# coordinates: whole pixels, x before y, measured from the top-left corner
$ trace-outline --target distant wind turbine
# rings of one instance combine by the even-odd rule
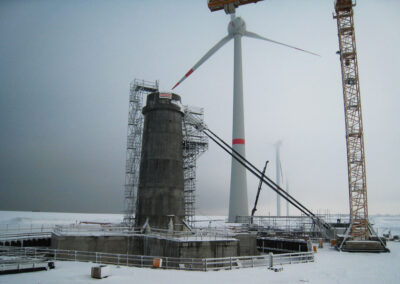
[[[289,203],[290,202],[286,201],[286,215],[289,216]],[[287,178],[286,181],[286,192],[289,193],[289,183]]]
[[[282,145],[282,141],[280,140],[275,144],[276,148],[276,156],[275,154],[276,162],[276,184],[280,187],[282,187],[281,181],[281,177],[283,179],[281,163],[280,156],[280,146]],[[280,196],[281,195],[277,194],[277,216],[281,216],[281,205]]]

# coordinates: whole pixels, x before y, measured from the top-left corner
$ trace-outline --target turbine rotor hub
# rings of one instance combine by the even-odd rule
[[[241,17],[236,17],[232,19],[228,26],[228,33],[231,35],[244,35],[244,34],[246,31],[246,25],[244,21]]]

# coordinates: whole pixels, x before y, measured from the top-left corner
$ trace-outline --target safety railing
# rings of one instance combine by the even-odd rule
[[[215,228],[198,228],[190,230],[182,230],[178,231],[162,229],[152,228],[148,230],[143,230],[143,228],[135,228],[124,226],[93,224],[73,224],[69,225],[0,225],[0,242],[9,240],[45,237],[50,237],[52,233],[59,235],[92,235],[100,236],[123,235],[134,235],[139,234],[151,237],[160,237],[173,240],[184,241],[207,241],[233,239],[235,233],[229,227]]]
[[[233,239],[234,235],[234,232],[228,228],[208,228],[194,229],[190,231],[186,230],[178,231],[154,228],[150,228],[149,230],[143,230],[143,228],[134,228],[119,226],[96,226],[76,224],[72,225],[66,226],[57,226],[53,229],[55,234],[64,235],[97,235],[101,236],[118,234],[119,235],[134,235],[139,234],[151,237],[161,237],[166,239],[182,241],[207,241]]]
[[[213,258],[204,259],[205,263],[205,270],[235,269],[244,268],[265,266],[272,267],[275,265],[292,264],[297,263],[314,262],[314,256],[312,252],[304,252],[302,253],[274,254],[271,253],[267,255],[253,256],[235,257]]]
[[[160,267],[166,269],[194,270],[199,271],[225,270],[264,266],[271,267],[276,265],[280,265],[309,262],[314,262],[314,255],[312,252],[294,253],[275,255],[271,253],[267,255],[238,257],[208,258],[186,258],[164,257],[149,256],[122,254],[116,254],[95,252],[34,248],[26,248],[4,247],[0,247],[0,256],[15,257],[23,257],[38,258],[50,260],[76,261],[83,262],[90,262],[104,264],[110,264],[123,266],[146,267],[153,267],[155,259],[162,259]]]
[[[54,225],[36,225],[30,224],[32,225],[9,224],[0,224],[0,242],[2,241],[18,239],[23,239],[35,237],[50,237],[55,227]]]
[[[21,272],[23,271],[28,272],[26,271],[45,270],[48,268],[48,263],[40,259],[19,259],[17,260],[16,260],[5,262],[0,261],[0,274],[3,274],[14,273],[17,271]]]
[[[125,226],[120,226],[100,225],[74,224],[69,225],[56,225],[54,228],[54,233],[67,235],[69,234],[73,235],[86,234],[93,234],[95,233],[99,235],[125,234],[131,234],[140,233],[140,229],[133,229],[129,227]]]

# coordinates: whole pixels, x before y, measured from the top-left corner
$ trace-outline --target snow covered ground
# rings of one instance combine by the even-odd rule
[[[45,212],[14,211],[0,211],[0,226],[9,225],[19,225],[23,226],[28,225],[56,225],[54,224],[63,225],[74,224],[87,221],[88,222],[106,222],[117,223],[123,220],[123,214],[101,214],[79,213],[67,213]]]
[[[390,230],[392,235],[400,235],[400,216],[382,215],[377,215],[379,216],[374,216],[370,217],[370,222],[372,223],[375,230],[380,235],[384,234],[388,234]]]
[[[195,272],[167,270],[110,266],[110,277],[100,280],[90,279],[90,268],[95,264],[56,261],[56,269],[48,271],[11,275],[0,275],[0,283],[89,283],[97,281],[104,283],[174,283],[178,284],[189,283],[278,283],[400,283],[400,242],[388,242],[389,253],[374,254],[338,252],[327,245],[316,253],[314,263],[285,265],[282,272],[274,272],[264,268],[251,268],[228,271],[206,272]],[[0,211],[0,225],[11,224],[27,225],[32,224],[62,224],[77,223],[81,221],[104,222],[118,222],[122,220],[122,214],[85,214],[63,213],[27,212],[14,212]],[[376,216],[371,218],[380,233],[385,233],[389,230],[394,234],[400,234],[400,216]]]
[[[98,281],[102,283],[174,283],[178,284],[215,283],[331,283],[399,283],[400,277],[400,243],[392,243],[388,244],[392,253],[373,254],[353,253],[341,253],[329,248],[325,248],[315,253],[315,263],[285,265],[282,272],[274,272],[265,268],[248,268],[244,269],[210,272],[195,272],[142,268],[122,267],[110,266],[110,277],[101,280],[90,279],[91,263],[56,262],[56,269],[47,271],[21,274],[0,276],[0,283],[90,283]]]

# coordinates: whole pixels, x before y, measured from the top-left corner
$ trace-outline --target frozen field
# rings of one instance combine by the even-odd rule
[[[315,263],[285,265],[282,272],[273,272],[265,268],[252,268],[228,271],[206,272],[194,272],[111,266],[111,277],[101,280],[90,279],[90,269],[93,264],[89,263],[78,263],[57,261],[55,270],[12,275],[6,275],[0,276],[0,283],[89,283],[99,281],[103,283],[188,283],[192,284],[197,283],[400,283],[400,243],[389,242],[388,246],[392,253],[371,254],[338,252],[327,246],[315,253]],[[15,224],[25,225],[32,224],[38,225],[43,224],[77,223],[81,221],[108,222],[119,222],[123,216],[119,214],[85,214],[63,213],[27,212],[16,212],[0,211],[0,225]],[[371,219],[380,233],[391,230],[392,234],[399,234],[400,222],[400,216],[376,216]]]
[[[82,221],[97,222],[109,222],[114,223],[121,222],[123,218],[123,214],[100,214],[78,213],[66,213],[44,212],[11,211],[0,211],[0,225],[43,225],[68,224],[74,223],[78,223]]]

